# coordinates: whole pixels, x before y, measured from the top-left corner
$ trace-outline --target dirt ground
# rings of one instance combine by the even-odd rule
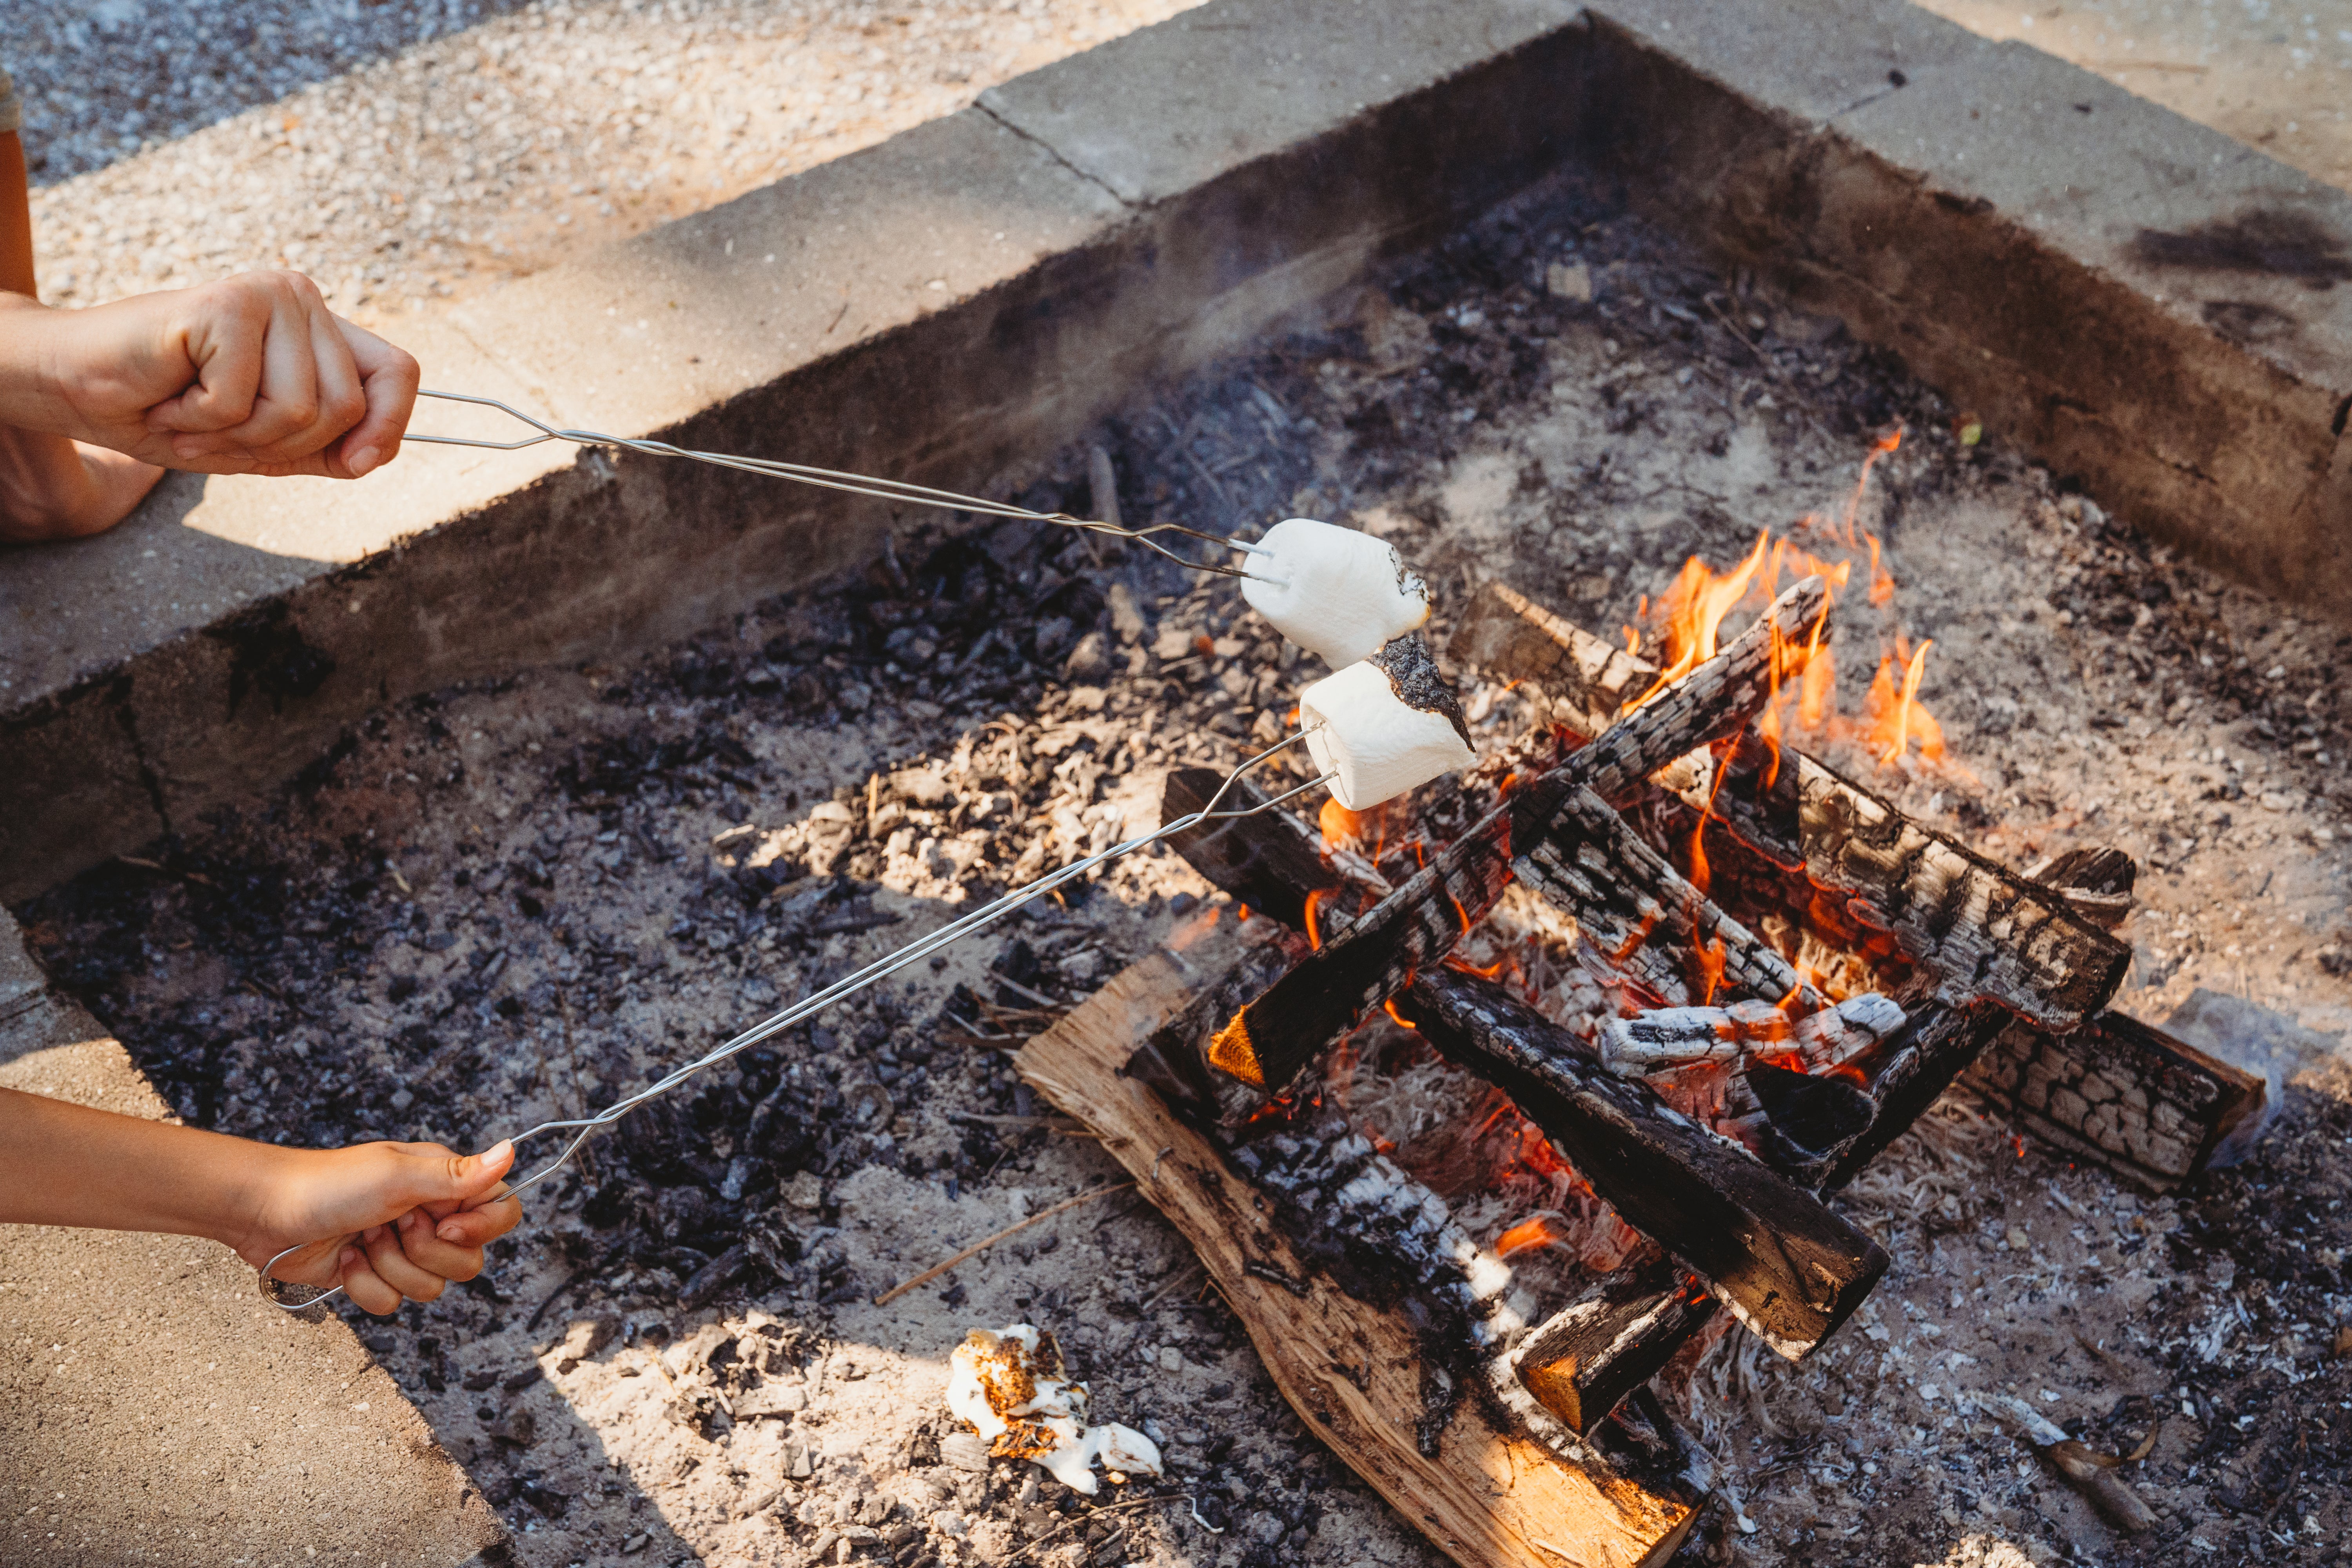
[[[2014,866],[2081,844],[2119,844],[2143,865],[2125,1009],[2159,1022],[2200,988],[2257,1004],[2303,1029],[2274,1050],[2284,1107],[2239,1165],[2155,1199],[2028,1142],[1955,1093],[1841,1200],[1895,1260],[1864,1312],[1808,1363],[1787,1367],[1737,1331],[1664,1392],[1717,1461],[1725,1485],[1689,1560],[1758,1564],[2336,1562],[2352,1539],[2346,1195],[2352,1186],[2346,859],[2346,637],[2183,563],[1822,324],[1731,286],[1592,196],[1560,185],[1538,192],[1366,290],[1349,325],[1140,395],[1100,431],[1126,515],[1229,528],[1306,512],[1382,531],[1441,588],[1442,619],[1494,574],[1599,631],[1637,621],[1690,553],[1727,565],[1768,529],[1862,568],[1838,615],[1841,711],[1852,717],[1894,638],[1933,639],[1919,695],[1942,725],[1949,760],[1878,765],[1847,726],[1807,743]],[[282,793],[134,863],[103,867],[19,911],[49,970],[110,1025],[190,1121],[271,1139],[428,1137],[469,1146],[610,1098],[1000,888],[1154,821],[1160,773],[1178,761],[1231,762],[1279,729],[1311,670],[1218,581],[1027,524],[953,532],[909,517],[869,573],[624,667],[530,671],[383,711]],[[1076,897],[946,953],[635,1116],[541,1197],[484,1280],[361,1331],[517,1531],[524,1563],[1298,1564],[1435,1564],[1436,1554],[1293,1421],[1174,1233],[1129,1197],[1074,1208],[885,1307],[883,1289],[1116,1170],[1094,1144],[1044,1118],[1001,1049],[1163,937],[1208,890],[1178,861],[1156,853],[1121,862]],[[1170,1472],[1085,1500],[1024,1466],[973,1460],[942,1405],[947,1356],[965,1329],[1026,1320],[1062,1332],[1103,1416],[1160,1439]],[[2013,1391],[2124,1467],[2160,1527],[2123,1538],[1972,1399]],[[1019,490],[1029,504],[1090,508],[1085,442]],[[1514,739],[1523,699],[1472,688],[1481,748]],[[1875,606],[1852,507],[1895,587]],[[1864,453],[1899,424],[1906,435],[1855,499]]]

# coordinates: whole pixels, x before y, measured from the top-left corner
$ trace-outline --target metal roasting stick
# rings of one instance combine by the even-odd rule
[[[1130,540],[1191,570],[1265,582],[1279,587],[1290,584],[1230,566],[1193,561],[1167,549],[1150,536],[1163,532],[1179,534],[1255,555],[1270,556],[1272,552],[1255,544],[1174,523],[1156,523],[1139,529],[1032,510],[939,489],[786,462],[689,449],[661,441],[625,438],[595,432],[555,427],[498,399],[421,388],[417,396],[496,408],[540,432],[510,442],[433,435],[405,435],[403,441],[507,450],[520,449],[556,439],[588,446],[614,447],[650,455],[680,458],[812,486],[896,502],[1044,522]]]
[[[1140,837],[1109,847],[1006,894],[821,990],[738,1035],[708,1054],[588,1118],[547,1121],[511,1138],[518,1144],[544,1133],[572,1129],[572,1136],[554,1159],[507,1190],[509,1196],[541,1183],[564,1166],[590,1135],[639,1106],[675,1089],[709,1067],[765,1040],[967,935],[982,929],[1096,867],[1210,820],[1243,817],[1269,809],[1329,781],[1334,775],[1319,776],[1255,805],[1236,810],[1218,810],[1219,803],[1245,774],[1276,753],[1304,739],[1312,731],[1302,731],[1276,743],[1236,767],[1202,808]],[[259,1287],[265,1298],[289,1311],[299,1311],[326,1300],[341,1290],[341,1285],[322,1288],[276,1279],[269,1272],[276,1263],[295,1252],[325,1244],[316,1241],[293,1245],[272,1257],[258,1271]]]

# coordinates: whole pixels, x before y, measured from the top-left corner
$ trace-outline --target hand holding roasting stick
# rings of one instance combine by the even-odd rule
[[[522,1208],[501,1182],[514,1157],[509,1143],[467,1157],[433,1143],[372,1142],[334,1150],[289,1149],[0,1089],[0,1221],[207,1237],[228,1246],[257,1269],[278,1257],[272,1277],[292,1283],[339,1287],[367,1311],[386,1315],[407,1300],[433,1301],[451,1280],[469,1280],[482,1270],[484,1247],[519,1223]]]
[[[417,363],[403,351],[331,312],[309,279],[286,271],[249,271],[193,289],[158,291],[79,311],[49,309],[37,300],[25,161],[13,89],[0,71],[0,542],[25,542],[89,536],[121,521],[170,468],[209,473],[359,479],[396,456],[419,382]]]

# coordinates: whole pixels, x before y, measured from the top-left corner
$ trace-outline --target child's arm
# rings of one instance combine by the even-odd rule
[[[396,455],[421,374],[412,356],[330,312],[312,282],[294,273],[256,270],[194,288],[143,295],[81,310],[51,310],[25,295],[0,293],[0,426],[71,437],[164,467],[215,473],[307,474],[357,479]]]
[[[433,1300],[449,1279],[469,1279],[481,1270],[483,1246],[519,1223],[521,1205],[499,1184],[514,1155],[510,1144],[463,1157],[436,1144],[380,1142],[324,1151],[283,1148],[0,1089],[0,1222],[153,1231],[210,1237],[229,1246],[256,1268],[297,1243],[316,1243],[278,1265],[275,1277],[309,1285],[340,1283],[355,1302],[373,1313],[392,1312],[404,1299]]]

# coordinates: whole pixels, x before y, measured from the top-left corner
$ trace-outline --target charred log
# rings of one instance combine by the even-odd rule
[[[1478,592],[1448,646],[1448,656],[1455,664],[1479,668],[1501,681],[1532,683],[1551,703],[1549,717],[1588,738],[1606,730],[1627,702],[1638,698],[1656,680],[1657,669],[1618,647],[1591,635],[1500,583],[1490,583]]]
[[[1612,1074],[1576,1037],[1481,977],[1439,967],[1416,976],[1402,1000],[1405,1014],[1439,1050],[1504,1091],[1620,1215],[1713,1284],[1736,1312],[1784,1353],[1801,1354],[1843,1320],[1885,1267],[1885,1255],[1849,1225],[1733,1143],[1672,1111],[1644,1085]],[[1235,820],[1217,836],[1180,836],[1175,844],[1205,876],[1262,876],[1269,866],[1301,867],[1311,842],[1295,818],[1271,811]],[[1811,1168],[1833,1156],[1857,1114],[1867,1123],[1868,1104],[1843,1080],[1803,1079],[1813,1088],[1782,1098],[1781,1113],[1793,1120],[1782,1145]],[[1170,776],[1166,805],[1176,808],[1216,787],[1216,775],[1197,770]],[[1336,908],[1326,929],[1327,942],[1344,942],[1364,927]],[[1318,863],[1313,874],[1328,892],[1349,891],[1339,874]],[[1826,1150],[1808,1142],[1839,1128]],[[1287,902],[1303,907],[1305,895],[1293,889]]]
[[[1576,1037],[1491,982],[1443,969],[1415,979],[1403,1008],[1410,1021],[1441,1053],[1503,1089],[1624,1219],[1709,1282],[1728,1308],[1779,1352],[1794,1360],[1809,1352],[1859,1305],[1888,1265],[1886,1255],[1859,1231],[1738,1146],[1671,1111],[1644,1089],[1607,1072]]]

